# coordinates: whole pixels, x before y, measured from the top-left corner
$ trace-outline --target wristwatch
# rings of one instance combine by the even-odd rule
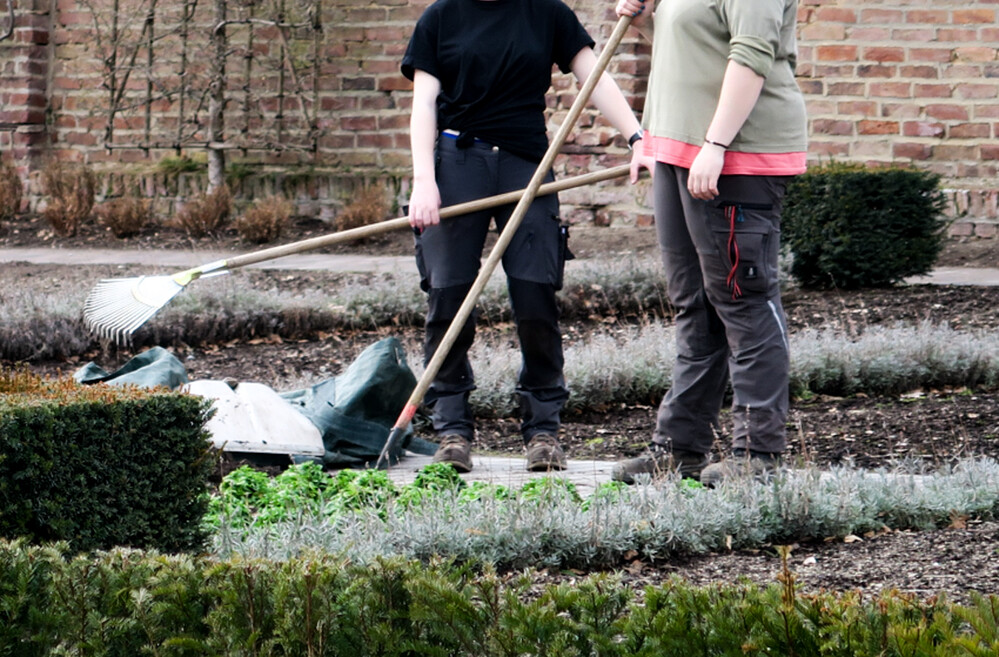
[[[643,131],[636,131],[628,140],[628,146],[629,150],[633,149],[635,143],[643,139]]]

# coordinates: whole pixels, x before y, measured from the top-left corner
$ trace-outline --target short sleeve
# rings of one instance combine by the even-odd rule
[[[721,3],[722,17],[730,33],[730,44],[729,59],[749,68],[762,77],[767,77],[774,63],[781,42],[781,32],[785,7],[783,0],[725,0]]]
[[[593,48],[595,43],[581,23],[573,10],[560,0],[554,0],[555,22],[554,20],[555,31],[553,61],[563,73],[571,73],[571,62],[582,49],[588,47]]]
[[[439,25],[436,9],[432,6],[426,10],[417,23],[406,50],[401,63],[401,72],[408,80],[413,80],[416,69],[422,70],[438,78],[440,77],[437,60],[437,36]]]

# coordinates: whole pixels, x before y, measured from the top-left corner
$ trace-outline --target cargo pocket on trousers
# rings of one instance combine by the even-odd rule
[[[564,283],[564,277],[565,263],[576,258],[570,250],[568,245],[569,237],[569,224],[559,223],[559,230],[558,257],[555,290],[561,290]],[[554,217],[555,221],[559,221],[559,217]]]
[[[776,271],[771,271],[771,252],[777,245],[777,239],[772,237],[774,230],[768,220],[754,215],[771,211],[772,205],[742,203],[738,204],[722,202],[719,206],[724,215],[726,228],[715,228],[714,237],[724,269],[726,287],[735,299],[747,293],[767,293],[775,279]]]

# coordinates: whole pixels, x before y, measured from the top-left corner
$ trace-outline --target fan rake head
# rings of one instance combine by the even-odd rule
[[[89,294],[84,304],[84,319],[89,329],[103,338],[122,344],[128,342],[132,334],[185,287],[170,276],[143,276],[138,278],[106,279],[99,282]]]

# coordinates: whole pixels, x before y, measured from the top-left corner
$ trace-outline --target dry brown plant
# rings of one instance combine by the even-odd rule
[[[12,219],[19,213],[23,196],[23,184],[14,167],[6,161],[0,161],[0,221],[8,221]]]
[[[66,237],[74,236],[82,223],[90,218],[94,206],[97,182],[97,178],[92,169],[85,165],[65,163],[52,160],[41,172],[42,189],[48,198],[43,215],[58,235]]]
[[[253,243],[264,243],[276,240],[290,221],[296,207],[290,200],[278,195],[271,195],[254,202],[241,216],[236,219],[235,226],[242,240]]]
[[[97,207],[96,212],[98,222],[109,229],[115,237],[122,238],[138,235],[152,220],[151,202],[147,199],[143,199],[132,196],[127,196],[110,200]]]
[[[338,231],[370,225],[386,219],[389,211],[389,206],[384,189],[380,186],[366,184],[355,192],[352,200],[336,218],[336,226]]]
[[[198,196],[188,201],[176,215],[175,220],[177,225],[192,237],[198,238],[218,233],[227,223],[232,212],[232,198],[229,186],[222,185],[209,192]]]

